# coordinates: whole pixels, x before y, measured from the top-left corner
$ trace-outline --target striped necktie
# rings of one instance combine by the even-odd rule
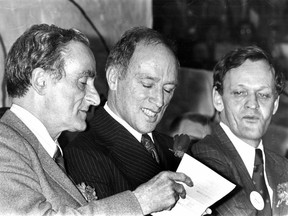
[[[261,149],[256,149],[255,152],[255,158],[253,174],[252,178],[253,182],[254,183],[257,190],[261,195],[264,201],[264,209],[260,211],[258,211],[262,213],[266,216],[272,215],[271,208],[270,200],[268,191],[267,187],[265,183],[264,173],[263,158]]]
[[[152,156],[156,161],[158,163],[160,162],[159,157],[156,150],[155,145],[148,134],[143,134],[141,140],[141,142],[147,150]]]
[[[65,166],[64,163],[64,159],[58,146],[57,149],[53,157],[53,159],[65,174],[66,174]]]

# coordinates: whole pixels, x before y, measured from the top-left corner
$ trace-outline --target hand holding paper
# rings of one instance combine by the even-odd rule
[[[178,215],[184,216],[188,215],[199,216],[203,214],[206,210],[210,206],[223,197],[231,191],[236,186],[203,164],[192,157],[186,154],[185,153],[177,170],[177,172],[181,172],[184,173],[192,179],[194,186],[192,187],[188,187],[184,185],[186,192],[186,199],[180,199],[175,206],[171,211],[165,211],[153,214],[155,216],[180,216]]]

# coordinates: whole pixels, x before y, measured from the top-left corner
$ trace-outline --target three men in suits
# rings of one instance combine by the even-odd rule
[[[106,78],[109,86],[107,102],[104,107],[97,108],[93,118],[88,123],[88,130],[78,134],[74,140],[66,146],[64,150],[69,173],[76,182],[84,182],[96,188],[97,195],[102,198],[127,190],[132,190],[163,170],[176,170],[180,160],[168,149],[173,149],[173,139],[154,130],[161,119],[172,97],[177,84],[178,70],[178,61],[169,42],[154,30],[144,27],[135,27],[125,32],[121,38],[112,49],[108,57],[106,65]],[[148,134],[155,147],[153,155],[149,151],[141,141],[143,134]]]
[[[252,46],[233,50],[217,63],[214,69],[213,103],[215,108],[219,113],[220,123],[214,129],[212,135],[208,135],[202,140],[192,146],[192,152],[193,156],[213,169],[232,182],[236,184],[237,188],[227,196],[214,205],[217,215],[242,215],[287,215],[288,211],[285,194],[288,192],[285,186],[288,181],[288,163],[286,158],[280,156],[265,148],[262,142],[262,137],[265,133],[270,123],[272,117],[277,110],[279,103],[279,98],[284,86],[284,81],[282,73],[274,69],[270,58],[264,51],[257,47]]]
[[[57,140],[62,131],[83,131],[86,127],[86,116],[90,105],[98,105],[100,101],[98,93],[94,86],[94,78],[96,74],[96,63],[92,52],[89,47],[89,41],[82,33],[74,29],[64,29],[51,25],[34,25],[18,38],[8,53],[5,70],[8,94],[12,99],[11,109],[4,114],[0,121],[0,207],[1,215],[118,215],[144,215],[153,212],[171,208],[180,197],[185,197],[185,189],[175,181],[183,182],[191,186],[191,180],[183,174],[170,172],[163,172],[153,178],[133,191],[127,191],[105,199],[97,201],[97,195],[89,185],[82,184],[77,188],[66,174],[63,165],[62,151]],[[58,151],[58,158],[53,159]],[[158,185],[164,186],[160,189]]]

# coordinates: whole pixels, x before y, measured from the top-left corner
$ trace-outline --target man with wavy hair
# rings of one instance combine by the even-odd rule
[[[0,121],[0,215],[143,215],[172,208],[180,197],[186,197],[184,187],[175,181],[183,182],[191,186],[191,179],[182,173],[163,172],[153,178],[132,191],[127,190],[120,194],[98,201],[90,186],[81,184],[79,190],[66,174],[65,167],[63,163],[62,150],[57,141],[62,131],[81,131],[85,129],[87,112],[91,105],[98,105],[100,101],[98,93],[94,86],[94,80],[96,73],[96,64],[94,56],[89,46],[89,42],[86,36],[76,29],[64,29],[51,25],[34,25],[26,31],[16,40],[8,54],[5,69],[8,93],[12,100],[12,106],[3,116]],[[89,198],[87,203],[83,195]]]

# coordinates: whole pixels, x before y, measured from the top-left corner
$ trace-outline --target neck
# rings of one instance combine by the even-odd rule
[[[21,107],[27,111],[39,120],[44,126],[47,130],[49,134],[53,140],[57,140],[59,136],[60,136],[62,131],[57,131],[54,129],[58,128],[53,125],[51,125],[51,122],[49,118],[47,119],[45,119],[46,116],[50,116],[48,115],[43,115],[43,113],[49,113],[45,111],[45,108],[42,108],[36,105],[34,104],[36,103],[27,103],[25,102],[29,100],[22,100],[18,98],[12,100],[12,103]]]

